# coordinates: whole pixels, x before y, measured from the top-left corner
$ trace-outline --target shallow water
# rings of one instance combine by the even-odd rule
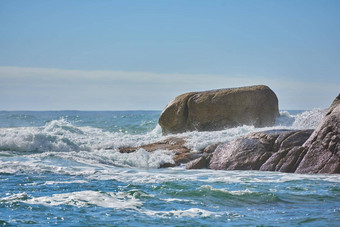
[[[172,160],[172,154],[167,151],[146,152],[142,149],[133,154],[120,154],[116,148],[123,146],[137,146],[162,139],[160,127],[156,124],[160,111],[128,111],[84,112],[74,111],[46,112],[1,111],[0,119],[0,225],[17,225],[22,226],[31,224],[76,226],[83,225],[144,226],[203,226],[252,226],[256,225],[273,226],[340,226],[340,175],[308,175],[253,171],[185,170],[183,166],[166,169],[157,169],[158,165]],[[245,126],[214,132],[192,132],[179,135],[187,137],[187,146],[194,150],[198,150],[212,142],[225,142],[249,132],[280,128],[293,129],[315,128],[325,111],[317,109],[310,111],[282,111],[281,116],[274,127],[258,129],[251,126]]]

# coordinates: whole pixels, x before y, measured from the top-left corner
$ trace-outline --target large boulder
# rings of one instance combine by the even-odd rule
[[[271,171],[294,172],[297,167],[296,162],[292,163],[294,161],[298,160],[299,154],[294,153],[292,154],[288,153],[294,148],[301,146],[308,138],[312,134],[313,130],[300,130],[296,131],[292,130],[277,130],[273,131],[269,131],[253,133],[243,137],[238,138],[228,143],[222,144],[217,147],[213,154],[208,167],[212,169],[229,170],[264,170]],[[288,162],[291,164],[287,167]]]
[[[275,94],[269,87],[262,85],[237,88],[215,90],[200,92],[194,92],[183,94],[177,97],[166,106],[159,119],[159,124],[162,128],[163,134],[175,133],[179,133],[187,131],[207,131],[218,130],[243,125],[253,125],[257,127],[273,126],[276,118],[279,114],[278,109],[278,100]]]
[[[340,173],[340,93],[329,108],[327,113],[313,133],[309,139],[305,142],[303,146],[305,155],[304,156],[296,171],[298,173]]]

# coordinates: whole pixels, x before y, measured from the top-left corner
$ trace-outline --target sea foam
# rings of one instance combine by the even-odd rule
[[[100,168],[104,165],[120,167],[153,168],[157,168],[164,163],[173,163],[172,153],[165,150],[159,150],[150,153],[141,148],[132,154],[123,154],[119,152],[119,147],[127,147],[131,146],[136,147],[146,144],[162,140],[175,135],[162,136],[159,124],[153,130],[143,134],[130,134],[119,132],[112,132],[101,129],[88,126],[76,126],[61,117],[59,120],[53,120],[42,126],[34,127],[0,128],[0,157],[7,157],[1,160],[2,164],[0,168],[0,172],[7,173],[12,173],[16,171],[25,171],[31,169],[35,171],[39,169],[43,171],[55,168],[53,171],[70,172],[84,168],[79,164],[85,164],[89,169],[81,171],[90,172],[91,165]],[[319,108],[293,115],[286,111],[281,111],[280,116],[273,127],[259,128],[246,125],[219,131],[199,132],[195,131],[178,134],[174,136],[185,138],[186,146],[193,151],[198,151],[210,144],[221,143],[227,142],[240,136],[245,135],[251,132],[276,129],[300,129],[315,128],[324,115],[326,111]],[[63,164],[67,160],[73,164],[66,167]],[[17,154],[22,158],[19,161]],[[12,157],[15,153],[16,158]]]
[[[48,206],[69,205],[79,207],[85,207],[93,205],[107,208],[122,209],[135,209],[143,204],[143,203],[130,194],[122,192],[112,193],[114,192],[108,192],[92,191],[86,190],[88,191],[79,191],[70,193],[56,194],[49,196],[34,197],[30,198],[30,196],[26,195],[19,194],[4,198],[0,199],[0,200],[18,200],[28,204],[38,204]]]

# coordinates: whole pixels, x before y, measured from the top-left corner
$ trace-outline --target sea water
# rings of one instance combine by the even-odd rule
[[[149,153],[142,149],[130,154],[122,154],[118,152],[118,147],[137,146],[165,139],[161,134],[161,129],[157,122],[161,111],[96,111],[92,112],[74,111],[41,111],[37,112],[17,111],[0,111],[0,226],[24,226],[34,224],[41,226],[51,225],[68,226],[220,226],[340,226],[340,175],[293,174],[276,172],[242,171],[186,170],[184,166],[162,169],[157,169],[163,162],[172,162],[172,152],[162,150]],[[218,142],[226,142],[251,132],[273,129],[300,129],[315,128],[324,114],[326,110],[316,109],[309,111],[282,111],[274,127],[260,128],[245,126],[212,132],[190,132],[177,135],[186,138],[186,145],[195,152],[210,144]]]

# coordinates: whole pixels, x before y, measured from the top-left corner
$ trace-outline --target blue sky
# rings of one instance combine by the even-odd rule
[[[0,110],[62,110],[67,109],[96,110],[155,109],[160,110],[174,97],[184,92],[258,84],[265,84],[270,86],[278,96],[280,109],[298,109],[327,108],[340,91],[340,1],[321,0],[271,1],[236,1],[166,0],[144,1],[140,0],[108,1],[64,0],[34,1],[0,0]]]

